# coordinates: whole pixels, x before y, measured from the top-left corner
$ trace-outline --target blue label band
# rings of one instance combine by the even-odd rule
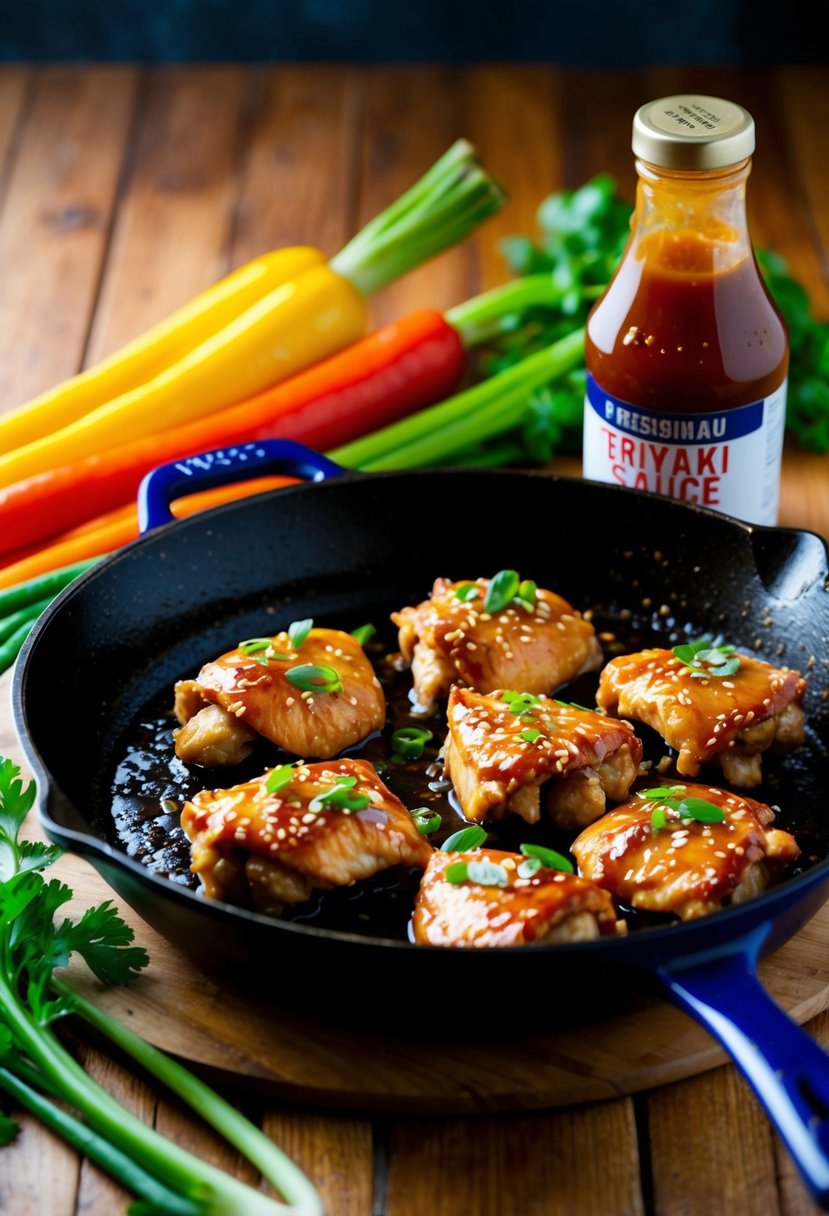
[[[730,442],[760,430],[763,424],[765,400],[724,411],[695,414],[657,412],[622,401],[601,389],[592,375],[588,373],[586,391],[590,407],[606,425],[631,436],[674,444],[693,445]]]

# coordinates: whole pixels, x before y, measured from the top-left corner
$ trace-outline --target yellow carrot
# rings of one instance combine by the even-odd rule
[[[257,300],[310,267],[324,262],[324,255],[314,248],[297,246],[272,251],[254,259],[200,294],[168,317],[97,364],[0,417],[0,451],[7,452],[64,427],[90,411],[153,378],[211,335],[216,333]]]

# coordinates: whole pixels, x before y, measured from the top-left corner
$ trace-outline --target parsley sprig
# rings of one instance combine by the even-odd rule
[[[133,932],[108,900],[84,912],[77,920],[57,915],[74,895],[60,879],[45,880],[43,873],[61,854],[56,846],[20,839],[20,831],[35,798],[35,783],[23,784],[17,765],[0,757],[0,1088],[73,1146],[93,1160],[143,1202],[133,1209],[150,1216],[321,1216],[320,1199],[308,1180],[271,1140],[202,1081],[93,1005],[53,973],[78,954],[103,984],[123,984],[134,978],[149,963],[145,950],[133,944]],[[245,1155],[292,1205],[288,1208],[192,1155],[140,1121],[86,1073],[54,1034],[53,1023],[69,1014],[79,1015],[181,1098]],[[19,1132],[13,1120],[0,1112],[0,1147],[11,1142]]]

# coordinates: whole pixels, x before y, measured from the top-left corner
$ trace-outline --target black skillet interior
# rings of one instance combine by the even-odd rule
[[[822,805],[829,769],[822,741],[827,738],[829,602],[824,544],[812,533],[750,528],[723,517],[663,499],[543,474],[446,470],[347,478],[258,496],[176,524],[136,543],[72,588],[36,629],[16,674],[16,712],[31,760],[48,778],[48,794],[41,788],[41,810],[50,834],[67,847],[86,853],[120,894],[160,931],[208,964],[241,976],[283,976],[300,967],[305,993],[326,993],[332,969],[347,967],[357,983],[377,976],[430,991],[481,982],[508,991],[531,975],[527,950],[448,952],[273,920],[216,904],[142,866],[113,841],[111,792],[116,765],[146,708],[168,696],[174,682],[244,637],[273,631],[302,616],[349,628],[425,597],[436,575],[470,579],[509,566],[594,613],[597,628],[625,637],[674,639],[707,632],[809,675],[807,763],[790,756],[768,800],[793,805],[790,826],[803,846],[805,875],[783,886],[813,892],[808,913],[814,912],[829,845]],[[704,948],[714,934],[726,937],[781,909],[780,939],[797,929],[791,907],[810,902],[773,893],[751,906],[719,913],[713,922],[643,930],[628,938],[555,949],[555,974],[564,985],[572,976],[624,975],[629,967],[649,969],[677,951]]]

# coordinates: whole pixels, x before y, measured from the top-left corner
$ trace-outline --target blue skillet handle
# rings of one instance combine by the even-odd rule
[[[750,1084],[820,1207],[829,1209],[829,1057],[810,1036],[776,1005],[758,979],[755,968],[762,935],[732,943],[737,948],[723,956],[667,965],[656,973],[673,1001],[698,1020],[723,1045]]]
[[[138,491],[139,528],[142,534],[170,522],[175,518],[170,509],[170,503],[183,495],[237,481],[252,479],[269,473],[290,476],[312,481],[319,481],[343,475],[347,470],[314,450],[293,441],[276,439],[249,443],[216,450],[188,457],[156,468],[144,477]]]

